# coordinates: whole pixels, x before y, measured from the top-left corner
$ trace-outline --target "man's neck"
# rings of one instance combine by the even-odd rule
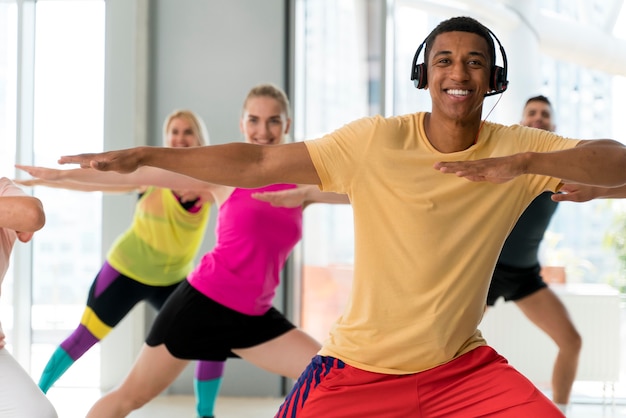
[[[469,122],[465,121],[456,121],[448,119],[444,120],[435,116],[431,113],[426,113],[424,120],[424,127],[428,140],[434,148],[443,153],[451,153],[465,150],[476,143],[481,124],[481,119],[476,119]]]

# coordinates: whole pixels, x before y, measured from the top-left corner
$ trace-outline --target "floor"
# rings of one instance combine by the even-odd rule
[[[217,399],[216,418],[272,418],[283,400],[272,398],[251,398],[224,397]],[[60,389],[52,388],[49,393],[49,397],[56,407],[60,418],[83,418],[91,405],[99,395],[99,391],[92,389]],[[157,398],[140,410],[136,411],[129,416],[132,418],[194,418],[194,401],[192,396],[170,395]],[[582,404],[578,403],[572,405],[567,418],[626,418],[626,405],[598,404]]]
[[[222,397],[218,399],[215,413],[218,418],[256,418],[273,417],[283,400],[276,398],[254,398]],[[56,408],[59,418],[84,418],[88,410],[99,396],[99,391],[92,389],[60,389],[52,388],[48,393],[49,398]],[[130,418],[195,418],[194,396],[180,395],[159,396],[143,408],[130,414]]]

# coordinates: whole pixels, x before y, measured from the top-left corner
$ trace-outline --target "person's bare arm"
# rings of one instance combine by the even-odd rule
[[[104,172],[89,168],[69,169],[58,169],[21,165],[15,167],[30,174],[34,178],[25,180],[15,180],[16,183],[26,186],[34,186],[38,185],[82,191],[125,192],[135,191],[144,186],[154,186],[173,189],[200,190],[212,185],[193,178],[173,172],[152,167],[143,167],[131,173],[125,174],[114,172]]]
[[[313,203],[346,204],[350,203],[348,195],[330,192],[323,192],[319,190],[318,186],[314,185],[301,185],[296,188],[278,191],[271,191],[251,194],[253,197],[259,200],[265,201],[276,207],[305,207]]]
[[[89,169],[60,169],[16,164],[15,167],[30,174],[33,177],[29,179],[15,179],[14,182],[19,185],[31,187],[36,186],[42,186],[72,190],[90,192],[100,191],[100,192],[123,193],[137,191],[140,186],[131,182],[129,178],[125,178],[117,173],[104,173]]]
[[[573,202],[584,202],[599,198],[626,198],[626,185],[612,188],[577,184],[564,184],[560,189],[560,193],[552,195],[552,200],[558,202],[570,201]]]
[[[15,231],[18,240],[22,242],[28,242],[33,236],[34,232],[39,230],[45,225],[45,214],[40,200],[31,196],[0,196],[0,228],[3,228]],[[6,345],[5,335],[0,324],[0,350]],[[0,282],[2,282],[2,277],[0,277]]]
[[[95,154],[84,154],[60,157],[59,164],[73,163],[103,171],[116,171],[120,173],[131,173],[143,166],[150,166],[172,171],[207,182],[232,186],[252,188],[278,183],[319,184],[320,180],[314,167],[305,144],[301,142],[276,145],[260,145],[241,143],[188,148],[141,147]]]
[[[524,174],[536,174],[549,176],[561,179],[565,183],[575,183],[606,187],[618,187],[626,184],[626,171],[622,168],[626,166],[626,147],[617,141],[609,140],[580,141],[577,146],[566,150],[542,153],[532,152],[521,153],[503,157],[469,161],[445,162],[439,162],[433,167],[443,173],[451,173],[472,181],[487,181],[497,183],[502,183]]]
[[[129,186],[97,184],[63,181],[58,181],[46,180],[35,178],[30,178],[28,179],[12,179],[13,182],[21,186],[28,187],[43,186],[53,188],[86,192],[126,193],[137,191],[137,188]]]
[[[32,233],[42,228],[45,223],[45,214],[40,200],[31,196],[0,196],[0,227],[26,233]]]

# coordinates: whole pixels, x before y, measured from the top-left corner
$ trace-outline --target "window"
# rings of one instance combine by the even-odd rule
[[[318,137],[356,118],[381,112],[380,96],[382,55],[381,26],[381,2],[374,0],[332,0],[316,1],[299,0],[296,9],[297,19],[295,28],[304,28],[296,34],[297,83],[296,92],[294,127],[296,140]],[[323,340],[331,323],[341,312],[352,281],[353,244],[352,213],[348,205],[313,205],[305,210],[303,242],[304,249],[302,283],[303,290],[302,327],[319,340]]]
[[[16,138],[17,86],[22,87],[28,83],[28,74],[34,71],[33,94],[30,98],[26,87],[20,109],[33,124],[27,128],[32,135],[25,134],[18,139],[22,147],[33,148],[32,157],[23,153],[16,162],[54,167],[60,155],[102,148],[104,56],[104,19],[105,5],[103,0],[88,0],[72,1],[47,0],[35,2],[35,18],[23,13],[24,27],[34,25],[34,68],[21,67],[22,85],[17,84],[17,50],[28,55],[28,45],[18,44],[18,16],[16,3],[0,2],[0,124],[3,138]],[[88,288],[99,267],[101,258],[100,249],[101,204],[99,195],[39,187],[34,189],[34,195],[42,200],[47,217],[46,226],[34,236],[32,248],[32,285],[24,288],[30,295],[19,294],[17,301],[32,300],[30,329],[25,327],[15,328],[11,320],[13,312],[23,308],[22,304],[13,306],[11,281],[3,285],[2,315],[3,325],[9,336],[7,341],[31,341],[32,345],[8,348],[21,352],[13,354],[19,359],[30,359],[32,367],[24,365],[36,380],[52,351],[78,324],[86,299]],[[59,381],[80,386],[99,385],[98,351],[94,350],[92,362],[78,380],[72,377],[81,374],[80,364]],[[0,156],[4,176],[13,177],[16,145],[15,141],[3,145],[3,150],[13,150]]]
[[[2,138],[2,153],[0,153],[0,165],[2,176],[12,177],[15,154],[15,142],[11,140],[16,137],[16,108],[17,60],[17,5],[13,2],[0,2],[0,138]]]
[[[17,49],[18,27],[17,6],[15,2],[0,2],[0,144],[2,148],[0,155],[0,176],[13,178],[16,149],[15,141],[16,135],[17,91],[16,92],[18,62]],[[12,341],[13,315],[13,280],[14,270],[12,261],[2,284],[2,297],[0,301],[0,317],[8,342]]]

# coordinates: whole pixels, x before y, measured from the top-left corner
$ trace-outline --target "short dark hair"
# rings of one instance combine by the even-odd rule
[[[524,107],[526,107],[529,103],[537,101],[545,103],[552,108],[552,104],[551,103],[547,97],[543,95],[538,95],[536,96],[530,97],[526,102]]]
[[[491,67],[495,66],[496,58],[494,41],[488,28],[473,18],[463,16],[459,17],[454,17],[439,23],[438,26],[433,29],[426,39],[425,43],[424,60],[427,65],[428,61],[428,57],[435,39],[439,35],[443,33],[452,32],[456,31],[474,33],[484,38],[488,45],[491,62]]]

